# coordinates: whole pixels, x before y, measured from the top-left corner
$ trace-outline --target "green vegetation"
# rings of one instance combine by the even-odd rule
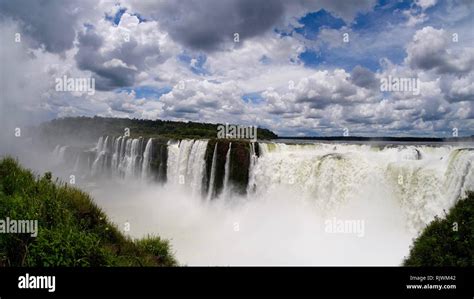
[[[47,173],[42,177],[35,177],[30,170],[23,169],[13,158],[5,158],[0,161],[0,219],[33,220],[38,220],[38,237],[33,237],[29,234],[0,233],[0,266],[37,266],[41,267],[50,266],[173,266],[177,264],[171,253],[168,242],[157,237],[148,237],[144,239],[134,241],[124,235],[109,221],[104,213],[96,206],[88,195],[80,190],[58,182],[51,182],[51,173]]]
[[[470,192],[467,197],[458,201],[455,206],[451,208],[445,219],[437,218],[428,225],[419,237],[415,240],[410,252],[409,257],[405,259],[404,266],[460,266],[465,267],[474,265],[474,192]]]
[[[182,122],[158,120],[149,120],[118,118],[87,117],[68,117],[54,120],[41,124],[37,131],[32,132],[36,137],[40,137],[44,141],[50,141],[50,143],[55,145],[59,143],[57,139],[74,137],[76,139],[95,142],[102,135],[119,136],[124,135],[125,128],[129,128],[131,137],[145,137],[179,139],[187,138],[191,139],[208,138],[215,138],[217,135],[217,124],[190,122]],[[257,128],[257,134],[259,139],[276,139],[278,136],[268,129]],[[67,141],[63,144],[69,144]]]

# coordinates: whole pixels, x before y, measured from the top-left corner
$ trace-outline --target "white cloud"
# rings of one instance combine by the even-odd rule
[[[20,23],[9,18],[0,18],[2,38],[2,63],[9,72],[2,74],[2,98],[0,105],[3,121],[11,114],[20,116],[14,123],[22,123],[69,115],[94,115],[255,124],[268,127],[282,134],[341,134],[341,128],[347,127],[355,134],[433,134],[433,130],[444,131],[455,125],[463,129],[473,127],[474,103],[474,50],[465,23],[448,24],[458,21],[451,14],[457,12],[453,7],[445,17],[449,19],[444,27],[432,25],[417,30],[421,24],[431,22],[431,11],[441,6],[434,1],[419,1],[409,10],[405,11],[410,27],[405,24],[390,24],[386,29],[363,32],[353,29],[352,24],[357,13],[371,11],[376,1],[364,1],[345,3],[334,1],[303,1],[283,2],[273,10],[263,11],[264,17],[245,9],[267,7],[267,3],[221,2],[213,11],[210,7],[218,2],[162,2],[158,3],[126,1],[119,5],[112,1],[78,3],[71,20],[60,19],[63,30],[52,30],[49,22],[28,18],[23,9],[11,8],[11,17],[18,14],[32,26],[46,30],[36,37]],[[362,65],[351,70],[331,65],[320,65],[315,68],[306,67],[299,56],[306,51],[344,51],[344,59],[356,61],[399,48],[407,51],[397,64],[384,57],[377,72]],[[299,17],[321,8],[344,19],[347,25],[340,29],[322,28],[316,40],[310,41],[296,33],[283,36],[275,32],[276,28],[289,32],[299,25]],[[63,93],[54,91],[54,79],[63,75],[82,77],[95,76],[98,89],[94,96]],[[379,79],[388,76],[420,78],[422,94],[402,93],[381,94],[379,90]],[[139,97],[133,90],[144,86],[155,88],[171,87],[172,91],[158,99],[154,95]],[[117,25],[104,18],[105,13],[111,17],[122,7],[128,8]],[[10,38],[16,32],[25,32],[22,43],[16,45]],[[73,32],[74,37],[52,38],[48,34],[65,34],[64,30]],[[204,73],[193,72],[193,68],[200,68],[198,57],[205,58]],[[256,102],[241,100],[248,93],[257,94]],[[234,31],[241,31],[241,41],[235,44],[232,39]],[[349,33],[350,43],[342,43],[342,33]],[[459,42],[453,42],[453,32],[459,33]],[[184,54],[191,58],[185,64],[180,56]],[[135,12],[148,20],[142,23]],[[55,10],[62,11],[65,5],[59,5]],[[244,11],[229,10],[229,5]],[[34,118],[25,113],[36,113]]]

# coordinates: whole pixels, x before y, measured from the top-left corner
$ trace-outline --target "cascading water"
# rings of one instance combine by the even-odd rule
[[[208,142],[207,140],[181,140],[181,142],[177,142],[169,143],[168,148],[168,162],[167,166],[168,172],[168,181],[173,184],[178,184],[187,186],[191,189],[193,194],[201,194],[204,174],[205,170],[205,154]]]
[[[437,215],[442,217],[467,190],[474,190],[474,146],[437,145],[433,146],[412,144],[388,145],[317,143],[292,144],[269,142],[250,143],[221,140],[211,143],[206,140],[163,141],[155,146],[156,139],[105,137],[99,139],[96,146],[85,150],[78,159],[69,159],[93,174],[111,174],[122,178],[147,180],[149,189],[140,183],[138,188],[129,190],[132,184],[117,184],[120,190],[107,190],[97,196],[113,215],[122,215],[123,221],[129,221],[132,214],[136,212],[134,227],[141,233],[155,233],[154,227],[160,227],[159,233],[172,239],[182,260],[191,264],[303,264],[330,265],[399,265],[408,252],[412,239]],[[337,219],[365,221],[364,237],[325,233],[326,220]],[[160,166],[164,162],[165,185],[156,184],[150,179]],[[219,246],[222,256],[199,254],[195,252],[205,252],[210,243]],[[56,146],[54,156],[70,157],[73,151],[64,146]],[[236,192],[241,182],[245,185],[242,193]],[[234,231],[236,223],[241,226],[239,232]],[[205,205],[198,198],[208,198]],[[106,200],[113,196],[113,204]],[[119,196],[123,202],[117,203]],[[226,201],[230,197],[237,200]]]
[[[121,157],[120,154],[121,145],[123,137],[121,136],[114,140],[114,149],[112,157],[112,169],[117,169]]]
[[[217,142],[214,147],[212,159],[209,188],[207,199],[210,200],[214,195],[214,188],[216,172],[217,160]]]
[[[297,192],[306,200],[312,201],[321,209],[331,210],[349,201],[354,201],[368,195],[373,185],[385,191],[387,196],[393,193],[407,216],[409,229],[418,230],[431,221],[435,215],[442,215],[444,210],[448,210],[457,198],[468,190],[474,190],[474,179],[473,168],[474,154],[472,149],[454,149],[450,146],[435,147],[431,146],[403,146],[379,148],[375,146],[339,144],[300,144],[292,145],[277,143],[260,143],[261,155],[257,160],[250,177],[255,179],[256,194],[260,196],[273,189],[285,186]]]
[[[81,151],[76,151],[74,158],[74,164],[73,171],[89,172],[92,176],[96,176],[105,174],[109,174],[125,178],[148,178],[150,171],[152,148],[153,139],[149,138],[146,142],[143,138],[131,138],[123,136],[115,137],[106,136],[100,137],[95,147],[90,149],[85,149]],[[64,151],[69,147],[57,145],[53,152],[53,156],[57,156],[56,160],[60,161],[64,161]]]
[[[128,178],[134,177],[140,172],[141,152],[141,144],[142,140],[140,137],[139,139],[135,139],[131,140],[130,147],[129,155],[127,157],[127,161],[125,169],[125,177]]]
[[[54,149],[52,154],[53,160],[56,164],[58,164],[64,162],[65,158],[65,153],[69,146],[65,146],[57,145]]]
[[[285,186],[299,194],[301,198],[313,201],[321,210],[330,210],[347,202],[364,196],[364,192],[370,192],[370,185],[377,185],[384,188],[388,194],[394,194],[402,207],[409,216],[411,228],[418,229],[453,205],[455,201],[467,191],[474,189],[474,149],[451,146],[399,145],[382,147],[370,145],[313,143],[301,144],[291,144],[267,142],[259,143],[249,142],[248,184],[246,190],[248,196],[260,196],[281,186]],[[150,175],[150,165],[152,161],[153,139],[105,136],[100,138],[92,151],[96,153],[89,171],[94,175],[105,173],[111,173],[124,178],[138,178],[147,179]],[[188,185],[194,194],[203,194],[204,184],[208,184],[207,193],[202,195],[210,199],[216,196],[217,155],[218,143],[214,145],[208,178],[205,178],[206,168],[205,156],[208,140],[186,140],[168,142],[167,171],[168,183]],[[227,198],[232,192],[230,174],[231,165],[238,162],[231,159],[232,143],[229,142],[225,157],[224,176],[220,178],[222,185],[222,195]],[[89,164],[90,155],[82,157],[79,155],[73,158],[74,171],[88,169],[81,164]],[[57,145],[52,153],[60,163],[65,157],[65,153],[69,146]],[[255,153],[257,145],[260,157]]]
[[[149,174],[151,161],[152,145],[153,141],[151,137],[147,142],[143,156],[142,173],[142,178],[147,178]]]
[[[96,149],[97,155],[95,160],[92,165],[92,173],[95,175],[99,173],[104,168],[107,151],[107,145],[109,140],[109,136],[106,136],[105,141],[101,136],[100,138],[97,145]]]
[[[249,174],[249,182],[247,188],[247,194],[252,194],[255,190],[255,172],[253,171],[258,158],[256,154],[255,146],[255,142],[251,142],[250,145],[250,155]]]
[[[229,188],[230,167],[231,160],[230,156],[231,152],[232,144],[230,141],[229,146],[226,156],[225,169],[224,177],[224,181],[223,192],[224,196],[228,196],[230,195]]]

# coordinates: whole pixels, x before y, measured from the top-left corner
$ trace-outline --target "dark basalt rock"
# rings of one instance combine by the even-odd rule
[[[216,164],[216,168],[213,193],[211,196],[212,199],[221,193],[224,185],[225,171],[226,158],[230,143],[232,143],[230,155],[229,180],[230,187],[234,193],[245,194],[249,178],[250,152],[250,143],[247,141],[220,139],[211,139],[208,143],[205,156],[206,166],[205,177],[203,181],[204,186],[203,191],[204,194],[208,194],[210,187],[210,180],[212,168],[212,162],[215,148],[217,151]],[[255,148],[258,148],[257,143]]]
[[[260,148],[257,141],[256,143],[255,141],[255,153],[257,157],[260,157]]]
[[[168,155],[167,144],[168,140],[159,138],[157,139],[153,139],[152,144],[152,151],[151,156],[150,169],[153,179],[158,182],[165,183],[167,179],[167,163]]]
[[[233,141],[230,154],[230,171],[229,180],[232,189],[234,193],[241,194],[245,194],[248,183],[249,177],[250,155],[250,146],[249,142],[245,141]]]

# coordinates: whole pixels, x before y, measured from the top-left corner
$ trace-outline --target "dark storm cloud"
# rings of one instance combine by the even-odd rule
[[[457,74],[461,75],[469,72],[473,69],[474,63],[474,56],[470,58],[465,59],[465,61],[455,61],[451,60],[448,56],[442,53],[435,55],[429,55],[417,57],[417,58],[410,61],[411,62],[410,66],[413,68],[416,68],[424,70],[433,70],[440,74]]]
[[[375,74],[370,71],[370,70],[359,65],[358,65],[352,70],[351,77],[351,81],[357,86],[369,89],[376,89],[379,87],[380,83],[375,76]]]
[[[157,19],[160,23],[171,35],[174,40],[192,49],[208,51],[212,51],[225,48],[225,44],[233,41],[234,33],[239,33],[241,42],[245,42],[246,39],[258,36],[270,30],[276,26],[285,25],[283,20],[291,18],[295,21],[309,12],[318,11],[323,8],[348,22],[352,20],[358,12],[368,10],[375,5],[375,0],[335,1],[331,0],[308,1],[260,0],[204,0],[149,2],[142,2],[130,0],[134,10],[153,19]]]
[[[10,0],[0,0],[0,19],[4,19],[10,18],[18,22],[23,34],[29,36],[33,42],[32,46],[36,48],[44,46],[45,50],[54,53],[60,53],[72,48],[75,37],[75,28],[78,18],[78,5],[83,5],[89,3],[89,1],[83,1],[79,3],[72,1],[46,1]]]
[[[99,51],[103,46],[104,41],[103,37],[99,35],[92,29],[89,29],[85,32],[80,32],[78,37],[79,43],[79,50],[75,57],[76,62],[79,69],[93,72],[96,83],[97,90],[112,90],[117,88],[133,86],[135,82],[135,77],[141,70],[145,70],[147,67],[146,59],[158,61],[158,57],[160,53],[158,45],[148,45],[138,44],[136,40],[132,37],[130,41],[121,43],[110,51]]]
[[[210,51],[219,49],[224,43],[233,41],[235,32],[239,34],[240,41],[259,35],[266,31],[271,29],[273,25],[279,21],[283,15],[284,9],[282,2],[279,0],[272,1],[260,0],[226,0],[222,1],[204,0],[198,1],[167,1],[156,5],[155,10],[151,13],[153,17],[158,19],[163,27],[171,34],[172,38],[190,48],[200,50]],[[143,11],[144,15],[151,12]]]
[[[103,38],[97,34],[93,30],[89,30],[84,33],[79,33],[79,50],[75,57],[79,69],[92,71],[95,74],[94,77],[96,81],[96,88],[99,90],[111,90],[120,87],[129,86],[133,84],[136,71],[122,66],[105,67],[104,64],[108,59],[99,53],[99,50],[103,43]]]

